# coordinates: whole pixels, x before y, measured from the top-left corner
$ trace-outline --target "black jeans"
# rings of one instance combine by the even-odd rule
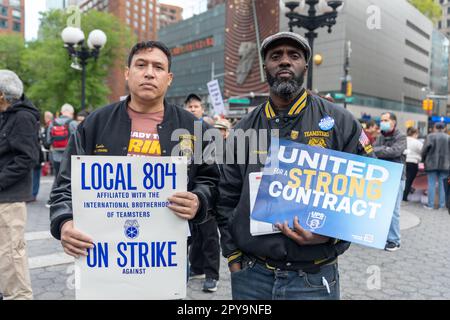
[[[409,162],[406,162],[406,176],[405,189],[403,195],[403,201],[407,201],[407,197],[410,193],[412,184],[417,174],[418,170],[418,164]]]
[[[214,218],[210,218],[209,220],[201,224],[194,224],[192,232],[192,241],[189,254],[190,270],[196,274],[205,274],[206,278],[211,278],[217,280],[219,279],[220,257],[220,252],[218,228],[216,220]]]

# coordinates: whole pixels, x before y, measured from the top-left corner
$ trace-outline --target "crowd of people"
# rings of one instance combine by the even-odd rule
[[[204,102],[195,92],[187,96],[183,107],[172,105],[164,99],[173,79],[170,50],[160,41],[144,41],[136,44],[130,52],[125,76],[130,94],[125,100],[98,109],[88,115],[83,111],[75,115],[75,109],[67,103],[62,106],[57,117],[45,111],[43,124],[39,130],[39,112],[25,97],[21,80],[12,71],[0,70],[0,290],[6,299],[32,299],[32,293],[25,246],[26,202],[36,200],[43,163],[51,162],[51,170],[55,177],[49,201],[51,233],[61,244],[66,253],[75,257],[87,254],[87,249],[93,248],[93,240],[73,225],[71,185],[71,155],[98,155],[96,146],[103,146],[101,155],[142,156],[169,156],[178,142],[170,139],[172,131],[181,128],[196,136],[195,126],[200,125],[203,133],[215,127],[227,143],[222,152],[237,160],[238,131],[231,131],[232,123],[222,115],[211,117],[205,114]],[[191,233],[189,240],[190,278],[204,278],[203,287],[204,292],[216,292],[219,280],[220,254],[227,258],[231,277],[233,299],[340,299],[339,274],[337,260],[350,246],[349,242],[312,233],[303,229],[295,219],[291,229],[287,223],[277,225],[280,233],[266,236],[252,237],[249,228],[250,207],[248,174],[261,171],[265,164],[259,157],[257,163],[229,163],[189,162],[187,191],[174,193],[169,199],[172,213],[189,222]],[[379,122],[369,121],[362,124],[347,110],[304,89],[303,83],[311,58],[311,49],[306,39],[296,33],[280,32],[266,38],[261,44],[260,53],[269,88],[269,98],[236,124],[235,129],[267,130],[272,136],[275,131],[278,137],[349,153],[406,164],[398,194],[385,249],[393,252],[400,248],[400,203],[407,200],[420,162],[424,161],[429,187],[427,208],[434,208],[435,184],[438,184],[439,208],[445,207],[444,184],[450,168],[450,139],[443,124],[438,123],[422,144],[418,139],[418,129],[408,127],[407,136],[399,127],[396,115],[391,112],[382,113]],[[134,148],[130,142],[138,133],[158,141],[160,148],[146,150]],[[180,155],[193,155],[192,144],[180,149]],[[319,125],[325,114],[332,120],[326,127]],[[240,147],[249,156],[253,151],[250,143]],[[201,152],[207,149],[209,143],[203,143]]]

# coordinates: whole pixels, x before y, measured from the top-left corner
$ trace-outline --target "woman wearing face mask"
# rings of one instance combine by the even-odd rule
[[[375,154],[379,159],[404,164],[406,157],[404,153],[407,146],[406,135],[397,128],[397,119],[394,113],[388,112],[381,115],[380,124],[381,135],[379,135],[373,146]],[[404,166],[403,173],[392,218],[386,245],[384,250],[391,251],[397,251],[400,247],[400,226],[399,222],[400,218],[400,207],[403,196],[403,192],[405,187],[406,171]]]
[[[412,184],[417,174],[419,166],[419,162],[421,161],[421,151],[423,146],[422,142],[418,140],[419,133],[418,129],[410,126],[407,130],[407,139],[406,160],[406,178],[405,189],[403,195],[403,201],[408,201],[407,197],[410,193]]]

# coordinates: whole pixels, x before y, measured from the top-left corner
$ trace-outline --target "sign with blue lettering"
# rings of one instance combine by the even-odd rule
[[[282,139],[278,140],[279,144],[273,138],[268,159],[260,185],[255,205],[251,215],[253,219],[273,224],[287,221],[292,229],[294,217],[298,216],[300,225],[308,231],[330,237],[353,242],[376,248],[384,248],[388,233],[402,175],[403,165],[399,164],[322,148],[309,146]]]
[[[75,228],[94,238],[94,248],[88,250],[88,256],[75,259],[76,299],[183,299],[186,295],[187,243],[188,222],[178,217],[168,208],[168,199],[173,193],[187,191],[187,161],[185,157],[140,157],[72,156],[72,198]]]

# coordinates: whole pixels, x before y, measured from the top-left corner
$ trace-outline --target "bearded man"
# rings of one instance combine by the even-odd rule
[[[270,36],[262,42],[260,53],[264,61],[264,68],[270,90],[269,99],[246,116],[237,124],[227,140],[227,160],[223,167],[223,175],[219,184],[219,198],[216,210],[221,236],[222,253],[227,258],[231,274],[233,299],[256,299],[260,300],[283,299],[339,299],[339,279],[337,257],[349,248],[350,243],[312,233],[303,229],[295,219],[293,223],[294,228],[290,229],[287,223],[277,225],[280,233],[253,237],[250,232],[250,205],[249,174],[263,170],[265,159],[249,160],[255,155],[267,154],[269,149],[268,143],[263,148],[260,139],[270,141],[269,137],[278,137],[309,145],[331,149],[354,154],[373,156],[373,150],[357,119],[345,109],[317,96],[312,95],[302,86],[311,56],[311,49],[306,39],[298,34],[287,32],[281,32]],[[255,130],[260,133],[256,135],[249,134],[249,130]],[[243,164],[239,159],[245,159]]]

